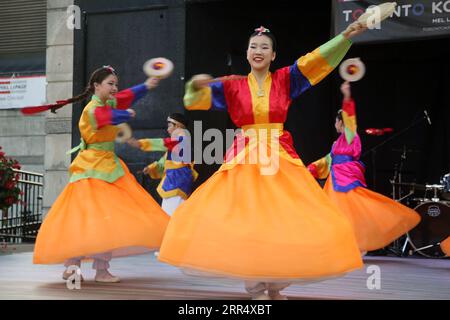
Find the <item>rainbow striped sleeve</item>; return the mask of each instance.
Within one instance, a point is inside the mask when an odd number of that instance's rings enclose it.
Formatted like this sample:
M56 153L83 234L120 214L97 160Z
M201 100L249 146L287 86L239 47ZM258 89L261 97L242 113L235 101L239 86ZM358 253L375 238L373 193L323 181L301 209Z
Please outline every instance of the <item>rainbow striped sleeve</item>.
M357 130L357 126L355 108L355 104L353 99L345 100L344 98L343 103L342 110L342 116L345 128L345 134L346 140L348 144L351 144L356 134Z
M108 105L101 105L93 98L87 110L89 118L89 121L93 129L96 130L108 125L116 125L130 120L131 116L129 112L125 110L117 110Z
M332 155L328 154L326 156L312 163L307 167L310 172L315 178L319 179L323 179L327 178L330 172L331 160L331 156Z
M163 176L164 172L164 168L166 159L166 155L165 155L159 159L160 160L154 162L147 167L148 169L148 175L153 179L161 179Z
M153 138L151 139L142 139L138 140L140 144L140 149L143 151L151 152L152 151L167 151L168 149L163 138Z
M126 122L132 117L129 112L125 110L119 110L113 109L107 106L101 107L96 107L93 113L96 125L94 125L94 128L99 129L107 125L116 125L121 123Z
M195 89L192 81L187 82L185 88L184 103L186 110L204 110L223 111L227 111L227 103L225 98L223 82L219 81L214 82L209 84L209 86L198 90Z
M294 64L290 66L290 95L292 99L296 98L307 89L321 81L324 78L340 63L351 46L352 42L341 34L337 36L313 51L299 58Z
M183 141L183 136L178 136L180 137L172 138L152 138L142 139L138 140L140 144L140 150L150 152L155 151L172 151L176 145L177 145Z
M119 92L115 95L115 101L110 105L112 105L118 109L127 109L134 103L138 100L145 96L145 95L148 91L147 87L146 86L144 82L143 84L137 85L133 87L123 90Z

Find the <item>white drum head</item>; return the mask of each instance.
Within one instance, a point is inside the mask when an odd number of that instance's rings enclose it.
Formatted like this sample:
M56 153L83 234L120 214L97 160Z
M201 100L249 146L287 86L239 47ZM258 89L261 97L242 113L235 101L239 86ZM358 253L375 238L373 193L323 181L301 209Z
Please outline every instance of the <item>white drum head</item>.
M358 58L350 58L352 59L348 59L341 63L339 70L340 75L343 79L347 81L354 82L359 80L364 76L365 72L365 66L363 62Z
M173 63L169 60L165 58L160 57L158 58L154 58L149 60L145 62L143 66L143 70L146 75L150 77L167 78L172 72L174 68L174 67Z

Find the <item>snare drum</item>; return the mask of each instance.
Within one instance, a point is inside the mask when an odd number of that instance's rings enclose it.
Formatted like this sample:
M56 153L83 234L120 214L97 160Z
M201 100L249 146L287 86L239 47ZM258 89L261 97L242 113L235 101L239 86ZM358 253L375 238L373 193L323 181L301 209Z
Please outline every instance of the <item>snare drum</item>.
M420 223L413 229L407 233L408 239L415 252L427 257L436 258L441 258L445 256L440 247L439 243L447 238L450 234L450 207L448 203L442 202L424 202L426 203L421 203L414 209L421 217Z

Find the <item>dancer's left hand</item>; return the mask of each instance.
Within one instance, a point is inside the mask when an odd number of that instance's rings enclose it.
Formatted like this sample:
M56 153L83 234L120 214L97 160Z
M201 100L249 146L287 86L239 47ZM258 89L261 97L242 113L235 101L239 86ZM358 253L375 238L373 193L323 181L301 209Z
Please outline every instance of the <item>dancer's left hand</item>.
M368 29L367 26L363 26L363 24L359 22L355 21L348 26L347 29L342 32L342 35L348 39L349 39L353 37L362 33Z

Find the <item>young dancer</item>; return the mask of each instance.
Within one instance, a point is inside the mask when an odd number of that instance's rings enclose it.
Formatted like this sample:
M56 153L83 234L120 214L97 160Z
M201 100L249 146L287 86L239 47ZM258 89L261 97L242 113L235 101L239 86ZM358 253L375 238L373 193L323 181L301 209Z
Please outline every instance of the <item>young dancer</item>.
M361 142L357 132L355 104L351 96L351 91L349 82L344 82L341 87L341 91L344 97L342 109L338 112L335 123L335 127L340 136L334 143L330 153L326 156L309 165L308 168L314 177L322 179L328 178L325 185L324 190L329 197L341 210L347 216L353 227L361 253L384 247L410 230L419 223L420 217L415 211L391 199L367 189L364 175L365 167L359 160L361 153Z
M162 199L162 209L171 216L180 204L188 198L192 191L193 183L199 175L193 168L193 163L188 159L182 159L187 155L179 154L184 151L189 153L189 150L182 150L183 140L189 133L186 134L187 121L185 115L178 113L173 113L167 119L167 131L171 138L163 139L159 138L153 139L131 139L127 142L133 146L147 152L160 151L166 152L163 157L146 167L143 172L148 175L153 179L162 179L157 189L158 193Z
M87 89L80 95L64 101L70 103L83 100L92 95L91 99L84 109L79 122L81 137L81 144L71 151L80 151L69 167L70 181L51 207L38 233L34 253L34 264L51 264L64 263L66 267L73 265L80 266L82 259L94 259L93 267L96 271L95 280L99 282L120 282L119 278L109 274L109 261L114 257L137 254L159 249L169 218L154 199L139 185L122 160L118 158L114 151L114 142L118 129L115 125L129 120L135 116L135 111L128 108L157 85L157 79L151 78L147 82L117 93L118 76L112 67L106 66L93 71ZM66 280L71 274L66 270L62 275Z
M196 76L186 84L185 107L189 110L216 110L228 112L234 123L243 130L236 138L225 158L225 162L217 172L193 192L191 196L172 216L161 247L159 260L189 270L206 274L224 275L246 281L246 289L254 299L285 299L279 292L293 281L316 280L343 274L361 267L362 262L350 224L325 195L295 152L291 135L282 129L292 100L297 98L303 92L320 81L336 67L351 46L349 38L366 30L360 24L354 23L341 34L288 66L271 73L269 68L276 55L276 41L273 33L263 27L256 29L249 39L247 57L251 70L247 77L211 80L210 76ZM270 157L270 162L263 161L261 153L262 148Z

